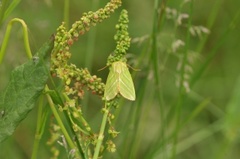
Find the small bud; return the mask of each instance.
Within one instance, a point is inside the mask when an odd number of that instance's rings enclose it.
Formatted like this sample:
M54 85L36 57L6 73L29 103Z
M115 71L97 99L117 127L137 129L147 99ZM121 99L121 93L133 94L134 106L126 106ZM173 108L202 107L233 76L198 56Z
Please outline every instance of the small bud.
M67 42L70 47L73 43L73 40L71 39L69 39L68 42Z

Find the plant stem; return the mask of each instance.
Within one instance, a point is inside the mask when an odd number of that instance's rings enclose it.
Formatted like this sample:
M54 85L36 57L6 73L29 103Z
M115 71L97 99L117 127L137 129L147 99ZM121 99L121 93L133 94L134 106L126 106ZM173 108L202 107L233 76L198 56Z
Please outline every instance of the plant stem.
M157 40L158 36L159 31L160 33L161 26L164 22L165 7L166 7L167 0L161 0L163 1L157 0L155 0L154 9L153 30L152 28L152 45L151 60L153 64L154 76L155 83L156 89L156 93L157 101L159 106L161 125L161 133L160 138L163 139L165 138L165 130L166 124L164 118L163 95L161 89L161 85L162 83L159 70L159 61L158 42ZM164 143L162 147L163 151L164 152L165 152L166 146ZM166 154L165 154L162 156L166 156ZM160 9L160 14L159 12Z
M213 8L210 14L207 22L207 26L206 27L210 30L212 30L212 27L214 23L217 19L219 15L219 10L220 12L221 7L223 4L223 0L219 0L214 2L216 3L213 5ZM201 53L207 41L209 36L207 34L206 37L205 35L199 44L197 48L197 52L200 53Z
M53 113L56 120L57 121L59 126L60 126L61 130L65 137L71 149L73 149L77 150L77 149L74 143L68 133L58 113L52 100L50 95L48 94L46 94L48 102ZM75 151L77 152L75 153L78 158L80 158L79 153L76 153L79 151ZM49 89L46 85L45 90L46 92L50 90Z
M89 70L90 72L92 68L92 63L94 52L96 37L96 30L97 32L96 28L92 28L92 30L93 31L89 32L87 39L87 45L86 54L85 61L85 65ZM93 0L92 5L92 7L93 5L92 10L94 10L99 7L98 6L99 1L97 0Z
M87 37L87 42L85 58L85 67L88 68L89 71L92 71L94 55L96 53L94 52L96 47L95 46L96 41L97 29L98 28L94 27L91 32L90 31ZM85 110L88 109L89 93L87 93L86 92L85 97L83 101L83 104L81 104L85 106L84 108L83 106L83 111L87 111ZM99 0L93 0L92 3L92 9L90 10L96 10L98 8L99 4Z
M93 159L97 159L99 154L103 139L104 139L104 131L106 126L107 118L109 111L109 110L106 105L106 102L105 104L104 113L102 121L100 130L97 142L94 153Z
M68 30L69 28L69 0L64 0L64 18L65 26Z
M6 11L8 0L3 0L1 1L0 12L0 26L1 26L4 16L5 11Z
M240 10L238 10L237 14L235 16L232 20L229 26L228 27L223 33L220 37L217 44L216 44L208 54L208 56L206 60L196 72L191 79L190 83L190 87L194 87L192 86L196 83L197 79L199 79L209 65L210 63L216 55L218 52L219 54L218 50L225 42L230 32L238 22L240 17Z
M8 8L4 8L4 10L2 10L2 7L0 10L4 12L3 16L0 21L0 26L1 26L3 21L5 21L5 19L11 14L9 13L13 13L12 12L17 6L21 1L22 0L12 0L7 7ZM1 17L2 16L1 14L0 18Z
M31 159L36 159L37 157L37 152L39 145L40 140L42 136L42 132L40 131L42 123L42 118L43 106L43 102L42 104L43 99L41 95L40 100L38 107L37 123L37 125L36 130L34 143L33 150L32 154Z
M16 22L17 22L21 23L23 31L24 44L26 51L27 56L31 59L32 57L31 48L30 50L28 35L28 29L26 24L23 20L18 18L15 18L13 19L8 23L6 31L2 44L0 52L0 64L1 64L3 57L4 57L7 46L9 39L13 23Z
M185 67L187 63L188 52L190 39L190 31L189 31L192 24L191 25L192 21L193 1L190 2L190 6L189 10L190 12L189 14L188 29L186 37L186 44L184 49L184 53L182 65L180 75L180 81L179 96L177 105L176 110L176 125L175 132L176 132L174 136L173 142L172 159L174 159L176 158L177 148L178 136L181 124L181 115L182 107L184 103L186 96L186 92L184 87L184 83Z

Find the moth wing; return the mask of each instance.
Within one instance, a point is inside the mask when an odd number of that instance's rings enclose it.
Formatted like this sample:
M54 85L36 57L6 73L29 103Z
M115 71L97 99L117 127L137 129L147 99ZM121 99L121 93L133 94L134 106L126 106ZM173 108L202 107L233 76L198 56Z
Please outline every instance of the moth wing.
M110 69L109 76L108 74L107 81L105 87L105 89L104 96L106 100L110 100L114 98L118 93L118 74L115 73L113 69Z
M119 91L121 95L125 98L129 100L134 101L136 97L135 92L135 90L132 78L127 66L125 63L122 63L122 69L120 74L119 75Z

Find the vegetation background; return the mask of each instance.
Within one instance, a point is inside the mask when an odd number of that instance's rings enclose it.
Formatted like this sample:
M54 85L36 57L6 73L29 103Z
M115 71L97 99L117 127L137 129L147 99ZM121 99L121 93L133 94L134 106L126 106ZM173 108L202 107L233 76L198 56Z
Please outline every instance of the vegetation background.
M220 0L216 1L200 0L184 3L184 0L173 1L159 0L159 4L165 4L165 9L169 7L169 14L162 14L163 18L156 22L156 16L160 16L160 9L156 12L155 7L158 0L123 0L122 8L128 9L130 19L129 30L132 42L129 52L129 65L142 70L138 72L132 71L136 88L137 99L135 102L123 101L117 113L116 129L121 132L116 140L117 152L105 154L105 158L142 158L165 159L169 158L188 159L196 158L201 159L230 159L237 159L240 155L239 131L240 127L240 47L239 43L240 39L240 0ZM56 30L63 20L63 14L64 2L56 0L23 0L2 25L0 32L0 41L2 41L6 26L9 20L16 17L23 19L27 24L29 29L32 52L36 51ZM111 17L90 30L90 32L81 37L72 49L72 61L79 67L87 67L94 74L106 80L108 69L99 72L98 70L106 65L106 59L116 46L113 38L117 21L121 9L118 9ZM0 158L5 159L30 159L36 126L36 108L20 125L14 134L0 145ZM0 90L4 89L8 81L12 69L27 60L23 43L22 32L19 25L14 25L6 55L0 69ZM70 24L79 19L83 12L103 7L109 0L70 0ZM97 132L102 113L98 113L101 107L100 100L89 95L84 101L86 116ZM47 158L51 156L46 142L49 137L47 126L39 151L39 158ZM209 31L203 29L195 28L199 35L189 34L188 29L194 26L205 26ZM177 23L176 17L167 17L174 14L175 9L178 18L182 14L182 24ZM179 39L186 45L181 45L174 50L174 43ZM184 77L186 83L179 83L179 78ZM186 66L183 70L180 66ZM188 14L188 19L184 16ZM62 158L67 157L62 154Z

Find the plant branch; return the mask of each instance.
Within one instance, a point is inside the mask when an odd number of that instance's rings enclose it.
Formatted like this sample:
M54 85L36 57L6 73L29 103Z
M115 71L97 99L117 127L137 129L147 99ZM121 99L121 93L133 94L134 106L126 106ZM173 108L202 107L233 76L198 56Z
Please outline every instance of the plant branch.
M68 143L71 149L75 149L77 150L77 149L74 143L68 133L58 113L52 100L50 95L48 94L46 94L48 102L53 113L55 118L59 125L66 139L66 140ZM45 90L45 91L49 91L49 89L46 85ZM76 151L76 155L80 158L79 154L77 153L78 151Z
M94 153L93 159L97 159L99 154L103 139L104 139L104 131L106 126L107 118L109 112L109 108L106 107L107 103L105 103L104 113L101 125L100 131L98 137L97 142Z

